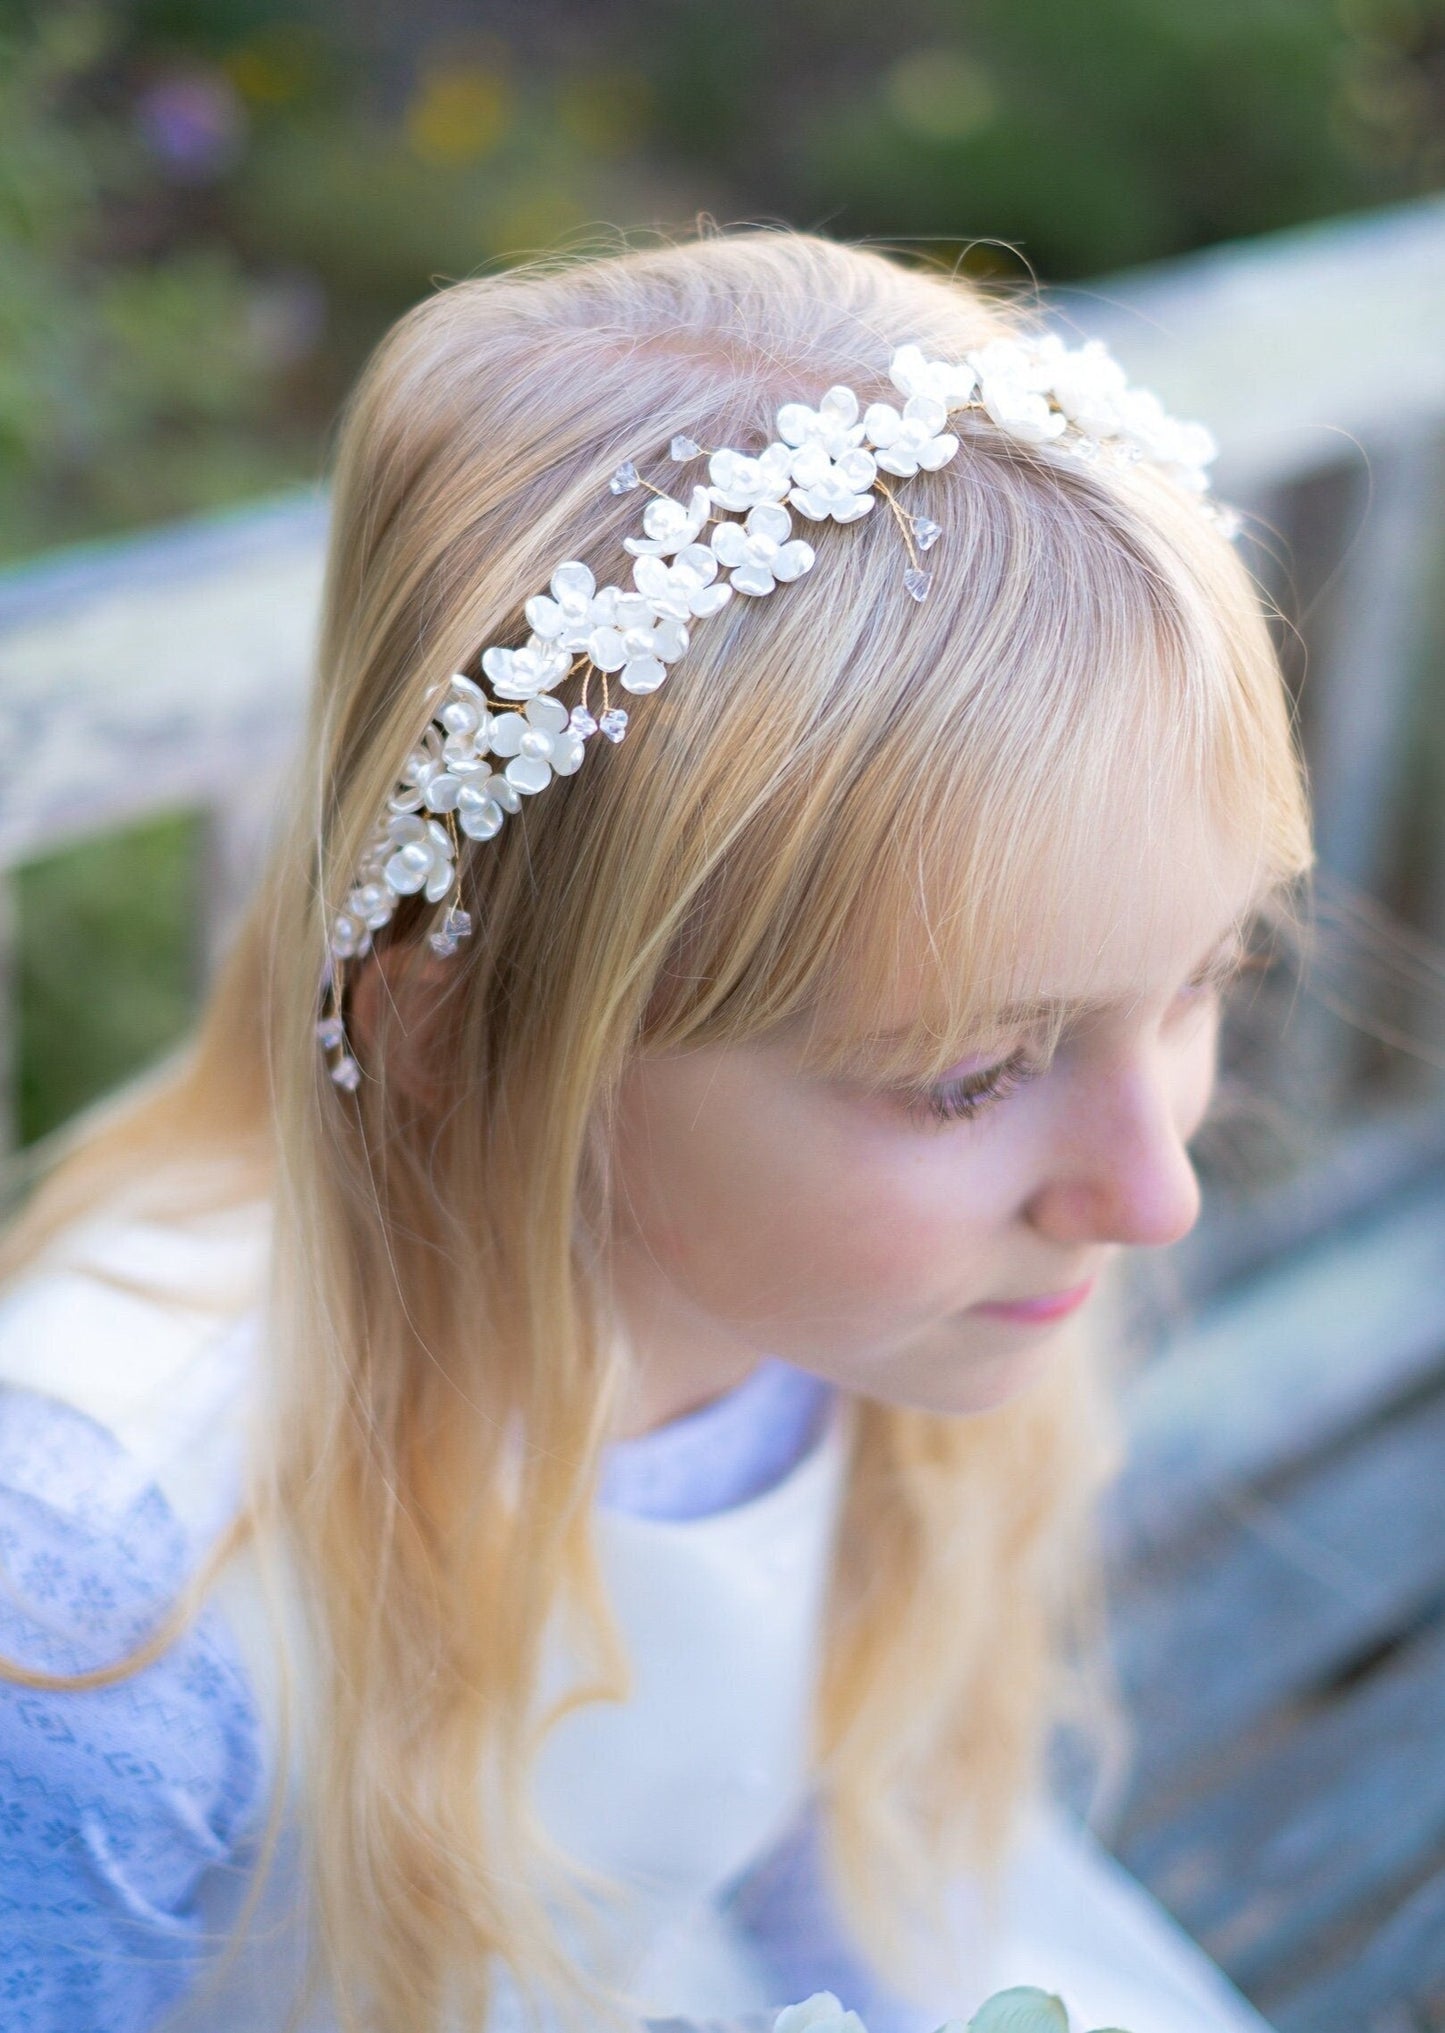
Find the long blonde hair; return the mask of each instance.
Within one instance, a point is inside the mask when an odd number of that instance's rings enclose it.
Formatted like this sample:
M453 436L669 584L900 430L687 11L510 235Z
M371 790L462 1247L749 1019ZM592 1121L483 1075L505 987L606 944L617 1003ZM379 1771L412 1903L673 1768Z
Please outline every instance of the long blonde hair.
M320 1946L345 2021L403 2033L482 2021L497 1966L565 1993L528 1803L540 1645L554 1617L571 1615L602 1692L623 1687L591 1552L590 1501L622 1375L607 1293L609 1105L632 1054L753 1038L828 1001L870 1012L919 936L934 962L916 1032L893 1046L913 1074L955 1057L1024 905L1085 839L1099 801L1153 784L1189 785L1283 883L1308 859L1304 803L1281 682L1254 590L1223 539L1147 468L1106 475L1025 450L976 420L950 468L908 483L910 506L944 524L926 604L903 596L901 547L886 515L818 532L811 579L706 622L665 690L638 705L625 745L590 758L463 864L476 931L431 994L425 1090L403 1076L407 998L384 999L355 1100L332 1087L314 1039L323 934L439 679L519 631L521 601L570 555L616 570L636 500L610 501L607 474L685 432L714 445L762 441L777 404L845 380L871 399L899 342L953 358L1016 321L969 285L806 235L747 232L453 285L409 313L385 339L351 400L339 446L320 665L290 813L192 1045L164 1076L77 1135L7 1241L0 1269L15 1270L76 1213L146 1179L182 1204L211 1164L220 1198L264 1188L275 1211L268 1318L274 1419L256 1465L253 1519L285 1539L321 1668L312 1838ZM1109 1448L1091 1363L1076 1350L1011 1405L970 1420L860 1406L819 1688L815 1770L841 1880L860 1913L896 1907L968 1854L995 1854L1052 1710L1062 1632L1080 1580L1080 1529ZM417 914L404 908L385 936L425 962Z

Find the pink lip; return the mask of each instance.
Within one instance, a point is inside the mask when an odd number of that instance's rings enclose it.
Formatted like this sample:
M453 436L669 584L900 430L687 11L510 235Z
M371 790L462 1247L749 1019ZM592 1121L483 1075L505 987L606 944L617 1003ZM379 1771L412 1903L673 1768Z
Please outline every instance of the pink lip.
M1095 1281L1091 1279L1067 1291L1011 1302L991 1302L978 1304L971 1310L992 1318L1027 1324L1048 1323L1065 1317L1082 1307L1093 1291Z

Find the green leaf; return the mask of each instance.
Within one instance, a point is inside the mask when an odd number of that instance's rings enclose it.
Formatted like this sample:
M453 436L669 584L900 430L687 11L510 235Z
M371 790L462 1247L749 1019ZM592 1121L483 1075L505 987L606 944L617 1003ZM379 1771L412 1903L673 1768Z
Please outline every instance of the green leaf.
M986 2001L969 2022L968 2033L1069 2033L1068 2014L1060 1997L1034 1987L1015 1987L996 1994Z

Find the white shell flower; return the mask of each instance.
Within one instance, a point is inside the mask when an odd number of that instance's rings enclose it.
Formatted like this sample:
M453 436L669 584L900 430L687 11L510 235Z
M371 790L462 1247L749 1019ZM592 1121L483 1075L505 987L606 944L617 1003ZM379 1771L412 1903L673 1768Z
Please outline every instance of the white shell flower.
M567 676L572 662L570 652L533 632L522 649L489 647L482 653L482 666L498 698L522 701L549 690Z
M549 697L532 697L521 713L498 715L491 740L492 753L505 760L504 780L514 790L531 796L544 789L554 776L569 776L580 767L584 753L583 739L570 729L568 709L559 701Z
M656 616L652 603L639 594L621 596L616 604L619 617L627 625L598 628L589 639L589 657L599 671L619 674L623 689L640 694L653 692L666 680L667 666L680 659L689 645L689 630L679 618Z
M1204 469L1217 454L1217 445L1204 425L1182 422L1168 415L1157 396L1145 389L1129 389L1118 400L1116 429L1140 455L1170 469L1175 478L1201 491L1208 484Z
M960 445L957 436L946 430L947 410L944 404L932 396L909 396L901 413L889 403L870 404L863 422L879 468L901 477L912 477L918 470L937 470L954 457Z
M587 634L603 619L598 607L605 604L605 596L598 596L594 575L585 564L574 560L562 564L552 576L549 595L534 595L524 604L526 618L535 638L559 650L575 651L584 647Z
M1049 334L1039 344L1040 365L1048 369L1048 387L1055 403L1077 429L1094 438L1107 438L1119 431L1120 402L1127 392L1126 375L1101 342L1092 340L1075 349L1066 349L1056 335Z
M1024 443L1039 444L1057 440L1069 426L1067 418L1051 405L1048 394L1052 372L1050 363L1017 341L997 339L967 358L978 377L979 397L988 416L1009 435Z
M632 574L639 593L649 602L659 618L685 622L691 617L704 617L718 612L731 596L731 587L716 583L718 560L709 546L691 545L679 551L670 566L655 557L638 558Z
M700 485L694 488L687 506L668 496L657 497L649 502L643 517L645 537L624 537L624 547L634 556L668 556L695 542L708 521L712 504L708 490Z
M444 773L445 767L441 754L442 738L434 727L428 726L416 748L410 752L402 766L397 787L388 802L389 810L396 813L416 812L424 806L426 789L434 778Z
M486 697L475 682L461 674L454 674L449 681L449 696L434 716L441 729L441 758L448 776L462 780L485 770L492 716ZM445 785L439 788L435 775L425 787L422 801L432 810L454 809L455 799ZM416 809L393 799L393 809ZM451 800L438 804L438 797Z
M889 373L895 387L907 398L918 396L941 402L947 410L963 407L972 399L978 377L970 364L941 362L928 359L917 345L909 344L897 349L891 358Z
M774 2022L773 2033L867 2033L863 2023L856 2013L845 2010L837 1996L830 1992L820 1992L779 2012Z
M362 956L371 950L372 942L371 931L354 914L344 911L336 915L332 922L329 943L330 952L335 959L343 961Z
M781 502L792 481L793 447L775 441L759 457L749 457L732 450L719 450L709 460L710 495L713 502L728 510L741 513L764 501Z
M425 820L414 814L397 814L388 821L387 832L392 851L384 866L384 879L396 895L409 895L424 889L428 902L439 902L450 889L453 878L452 848L449 834L435 819Z
M799 539L791 539L791 516L782 505L767 503L753 508L744 523L724 522L715 531L710 548L721 564L731 568L731 587L738 592L758 596L771 593L777 583L794 581L812 568L816 558L811 546Z
M815 522L830 519L844 524L861 518L875 505L871 490L877 479L877 467L872 455L860 447L848 451L835 461L819 446L812 445L801 448L793 457L794 486L786 497L799 512Z
M843 385L835 385L826 392L815 410L801 403L785 404L777 413L777 434L789 447L800 448L806 445L817 445L835 460L862 442L865 427L859 421L859 402L853 390Z

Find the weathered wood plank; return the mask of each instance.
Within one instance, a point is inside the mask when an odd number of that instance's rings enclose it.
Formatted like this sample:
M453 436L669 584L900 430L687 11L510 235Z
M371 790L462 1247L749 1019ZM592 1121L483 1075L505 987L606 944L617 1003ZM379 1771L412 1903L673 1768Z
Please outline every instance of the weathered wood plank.
M1118 1558L1136 1557L1197 1525L1252 1482L1318 1450L1430 1372L1445 1336L1445 1180L1437 1178L1340 1233L1321 1238L1270 1273L1222 1294L1202 1320L1131 1381L1125 1395L1131 1462L1111 1505L1107 1530Z
M1331 1967L1271 2009L1279 2033L1393 2033L1398 2026L1429 2033L1445 2024L1445 1870L1423 1883L1392 1915L1363 1950L1348 1965Z
M0 867L174 807L228 803L235 786L255 787L281 765L293 745L306 698L321 575L322 512L311 500L202 528L87 549L0 584Z
M1311 1697L1349 1664L1402 1633L1429 1606L1445 1597L1445 1395L1444 1391L1277 1488L1242 1495L1182 1559L1161 1558L1125 1573L1117 1589L1116 1648L1121 1679L1140 1719L1132 1824L1137 1832L1157 1825L1210 1785L1210 1769L1231 1761L1240 1739L1282 1705Z
M1329 1964L1348 1965L1421 1879L1445 1868L1445 1635L1439 1628L1333 1699L1301 1711L1278 1737L1268 1735L1238 1760L1228 1783L1200 1797L1190 1812L1122 1846L1127 1861L1267 2011Z

